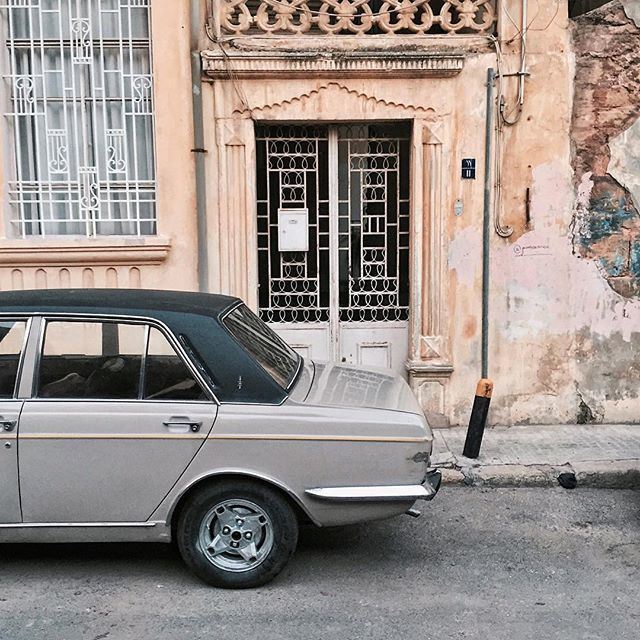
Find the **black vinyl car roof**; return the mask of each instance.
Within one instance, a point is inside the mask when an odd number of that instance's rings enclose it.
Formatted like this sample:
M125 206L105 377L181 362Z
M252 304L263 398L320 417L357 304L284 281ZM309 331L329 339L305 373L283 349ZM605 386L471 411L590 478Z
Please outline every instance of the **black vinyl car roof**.
M83 310L87 312L94 311L120 313L134 311L138 314L145 313L150 317L155 317L157 311L186 313L216 317L241 301L237 298L218 294L213 294L173 291L134 289L51 289L47 290L36 290L0 292L0 312L26 311L59 312Z
M287 392L275 382L252 356L235 339L220 320L226 312L242 303L240 299L226 295L142 289L51 289L7 292L0 292L0 314L11 316L21 314L47 315L64 314L94 316L127 316L155 320L163 323L185 347L185 342L192 354L206 369L216 397L221 403L260 403L279 404L286 398Z

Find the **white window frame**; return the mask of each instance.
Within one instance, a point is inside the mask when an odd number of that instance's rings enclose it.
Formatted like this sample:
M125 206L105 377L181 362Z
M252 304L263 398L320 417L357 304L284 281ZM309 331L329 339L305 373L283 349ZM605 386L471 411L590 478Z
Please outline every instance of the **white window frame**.
M0 36L5 44L2 59L4 123L7 145L8 235L13 237L76 235L86 236L123 235L145 236L157 234L156 197L156 157L150 0L0 0ZM25 64L32 73L24 74Z

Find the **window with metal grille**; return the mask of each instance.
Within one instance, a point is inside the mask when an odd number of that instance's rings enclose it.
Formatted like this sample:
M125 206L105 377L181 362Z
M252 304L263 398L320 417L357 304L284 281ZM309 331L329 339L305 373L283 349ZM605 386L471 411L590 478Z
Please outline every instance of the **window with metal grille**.
M149 0L0 0L1 30L6 45L3 74L5 81L5 120L8 130L11 175L8 182L11 227L15 236L82 235L147 235L156 233L154 131Z

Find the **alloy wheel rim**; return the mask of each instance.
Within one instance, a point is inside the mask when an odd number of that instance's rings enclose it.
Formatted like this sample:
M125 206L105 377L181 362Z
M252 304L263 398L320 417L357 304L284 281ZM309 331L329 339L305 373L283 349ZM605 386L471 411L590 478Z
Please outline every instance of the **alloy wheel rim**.
M199 546L207 560L220 569L232 572L242 572L252 570L263 562L273 547L274 542L273 525L267 513L260 507L251 501L239 499L229 499L218 503L210 509L202 520L199 533Z

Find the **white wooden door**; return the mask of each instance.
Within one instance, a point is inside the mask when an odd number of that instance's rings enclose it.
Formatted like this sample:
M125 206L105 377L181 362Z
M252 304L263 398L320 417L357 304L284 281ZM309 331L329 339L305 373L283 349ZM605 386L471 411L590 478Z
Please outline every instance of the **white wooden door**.
M404 375L408 348L409 256L409 126L403 123L388 124L308 125L259 125L256 132L257 162L259 292L260 313L303 357L390 368Z

